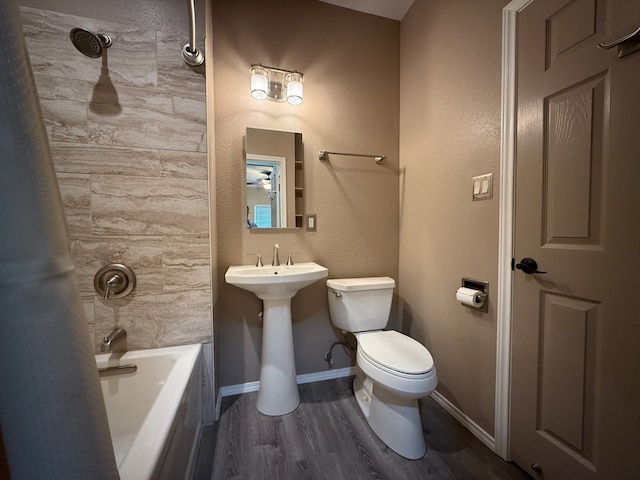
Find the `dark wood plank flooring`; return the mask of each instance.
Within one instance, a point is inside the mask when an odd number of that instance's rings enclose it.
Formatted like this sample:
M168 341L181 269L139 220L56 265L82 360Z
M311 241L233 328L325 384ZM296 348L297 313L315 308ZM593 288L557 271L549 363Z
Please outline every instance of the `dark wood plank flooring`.
M301 405L293 413L278 417L271 417L260 414L256 409L257 392L223 398L220 420L214 425L204 429L200 445L194 480L311 480L374 479L378 480L441 479L467 480L476 479L531 479L514 464L505 462L491 451L430 398L424 399L421 406L422 423L427 445L427 453L421 460L413 461L402 458L381 442L371 430L360 412L352 393L351 377L300 386Z

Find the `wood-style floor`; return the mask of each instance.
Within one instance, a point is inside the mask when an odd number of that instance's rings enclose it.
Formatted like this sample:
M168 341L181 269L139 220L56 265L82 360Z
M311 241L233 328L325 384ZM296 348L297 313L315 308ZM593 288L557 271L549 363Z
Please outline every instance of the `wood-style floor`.
M474 479L531 479L514 464L505 462L491 451L430 398L424 399L421 406L422 422L428 453L420 460L413 461L402 458L383 444L369 428L356 403L351 386L352 377L299 386L301 403L297 410L287 415L276 417L263 416L256 409L257 392L223 398L220 419L215 425L205 429L201 440L194 480L323 480L353 480L374 479L378 480L441 479L467 480Z

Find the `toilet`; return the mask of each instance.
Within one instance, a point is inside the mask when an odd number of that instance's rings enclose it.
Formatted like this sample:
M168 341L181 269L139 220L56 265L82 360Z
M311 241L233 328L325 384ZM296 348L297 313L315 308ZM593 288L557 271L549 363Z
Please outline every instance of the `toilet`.
M353 384L356 401L371 428L384 443L398 454L409 459L419 459L426 453L426 446L422 429L418 404L418 400L430 394L437 385L437 376L432 356L422 344L412 338L392 330L381 330L387 325L396 281L388 277L369 277L365 278L331 279L327 280L329 308L332 323L341 330L353 333L357 340L356 361L358 369Z

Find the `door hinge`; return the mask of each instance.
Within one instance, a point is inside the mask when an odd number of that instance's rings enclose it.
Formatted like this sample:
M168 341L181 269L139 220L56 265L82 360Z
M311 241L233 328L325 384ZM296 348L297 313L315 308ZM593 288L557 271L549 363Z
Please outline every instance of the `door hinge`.
M514 271L515 269L515 258L512 257L511 264L511 270Z

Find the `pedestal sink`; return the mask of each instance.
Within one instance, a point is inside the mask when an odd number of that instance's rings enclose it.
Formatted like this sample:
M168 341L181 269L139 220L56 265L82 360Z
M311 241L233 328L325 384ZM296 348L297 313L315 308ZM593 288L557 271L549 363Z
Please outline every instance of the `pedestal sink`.
M260 384L257 402L257 408L261 413L273 416L284 415L296 409L300 402L296 379L291 316L291 298L301 289L328 276L328 269L311 261L294 265L272 266L230 266L225 275L225 279L227 283L252 292L263 301L263 328Z

